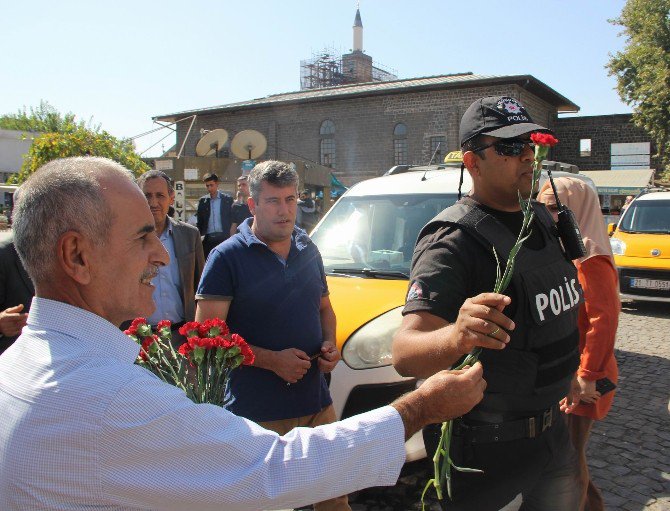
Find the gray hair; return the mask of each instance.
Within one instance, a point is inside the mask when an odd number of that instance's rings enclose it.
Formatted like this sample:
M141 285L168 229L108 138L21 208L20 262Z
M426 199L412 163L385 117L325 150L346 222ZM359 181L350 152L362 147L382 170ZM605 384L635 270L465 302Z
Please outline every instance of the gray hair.
M157 170L151 170L144 173L137 178L136 182L138 186L142 189L145 182L150 179L162 178L166 181L168 192L171 196L174 192L174 187L171 178L165 173L161 171Z
M282 187L294 186L297 190L298 182L298 175L295 169L290 164L280 161L268 160L256 165L250 173L248 178L250 193L254 201L258 202L262 182L266 182L277 187Z
M67 231L75 231L85 235L93 244L105 244L113 222L114 214L104 197L100 179L104 175L116 174L132 182L133 178L129 170L110 159L98 157L71 157L52 161L37 169L22 186L20 196L15 206L13 227L15 247L30 277L39 287L52 279L55 252L59 237Z

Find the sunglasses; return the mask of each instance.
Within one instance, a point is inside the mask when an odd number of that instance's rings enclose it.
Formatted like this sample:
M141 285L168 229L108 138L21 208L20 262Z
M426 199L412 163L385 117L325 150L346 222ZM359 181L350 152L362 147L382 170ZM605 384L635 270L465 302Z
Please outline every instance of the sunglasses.
M533 152L535 145L531 140L506 139L497 141L472 149L472 152L477 152L482 151L490 147L493 147L496 153L501 156L513 157L521 155L528 146Z

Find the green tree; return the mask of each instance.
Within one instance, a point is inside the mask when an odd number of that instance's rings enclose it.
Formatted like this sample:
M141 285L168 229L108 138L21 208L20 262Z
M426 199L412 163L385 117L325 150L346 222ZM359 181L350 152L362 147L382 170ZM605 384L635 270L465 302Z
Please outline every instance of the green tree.
M130 170L137 176L150 169L136 153L130 140L117 138L89 122L78 121L73 113L61 114L47 102L42 101L37 109L31 108L29 113L25 108L17 113L0 116L0 128L24 131L38 132L28 152L24 157L22 166L19 173L11 177L8 182L21 184L42 165L54 159L75 156L99 156L109 158L118 162Z
M609 22L624 27L623 34L627 39L625 50L612 55L608 64L609 74L616 76L618 92L622 100L633 107L633 119L636 125L646 130L656 144L657 154L664 166L664 179L670 179L670 0L628 0L619 17Z
M63 114L59 113L54 107L47 102L42 100L37 108L31 107L29 111L24 107L15 114L7 114L0 116L0 129L35 132L42 133L69 133L74 131L79 128L85 128L95 132L100 132L100 126L93 125L89 120L88 124L84 121L76 121L76 115L70 112Z

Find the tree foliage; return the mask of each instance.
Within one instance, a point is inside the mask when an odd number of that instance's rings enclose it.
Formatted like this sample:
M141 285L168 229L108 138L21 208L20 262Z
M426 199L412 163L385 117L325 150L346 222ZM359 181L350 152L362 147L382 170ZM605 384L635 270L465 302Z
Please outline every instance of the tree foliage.
M78 121L73 113L61 114L47 102L41 101L39 108L31 108L29 113L25 108L17 113L0 116L0 128L24 131L37 132L29 151L24 157L20 172L10 178L8 182L22 183L38 168L53 159L76 156L99 156L109 158L121 164L132 171L136 176L150 169L135 151L131 141L117 138L89 122Z
M609 74L616 76L618 92L622 100L633 107L633 119L636 125L646 130L655 142L658 154L665 167L666 179L670 176L670 0L628 0L619 17L609 22L623 27L627 42L624 50L613 55L608 64Z
M31 107L29 111L24 107L15 114L7 114L0 116L0 129L35 132L42 133L70 133L75 131L80 128L88 129L94 132L100 132L100 126L92 125L92 122L77 121L75 114L70 112L63 114L59 113L52 105L45 101L41 101L37 108Z
M135 151L131 141L118 139L104 131L98 133L79 127L75 131L66 133L46 133L35 138L28 153L24 156L24 160L20 172L11 178L10 182L23 183L33 172L46 163L54 159L75 156L97 156L109 158L119 163L130 170L137 176L149 170L148 165L143 162Z

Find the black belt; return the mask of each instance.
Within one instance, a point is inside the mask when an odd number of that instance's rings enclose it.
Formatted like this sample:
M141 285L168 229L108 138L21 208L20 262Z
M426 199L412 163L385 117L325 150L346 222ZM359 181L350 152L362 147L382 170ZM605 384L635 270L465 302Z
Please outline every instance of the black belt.
M457 419L454 424L454 435L461 437L468 443L483 443L502 442L528 438L537 438L552 427L560 418L560 412L559 405L557 404L533 416L492 424L468 424L466 419Z
M210 240L217 240L221 239L222 240L226 238L227 234L223 232L213 232L211 233L203 235L205 239Z

